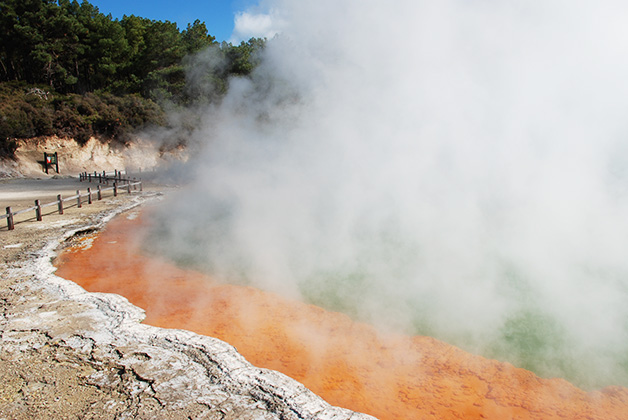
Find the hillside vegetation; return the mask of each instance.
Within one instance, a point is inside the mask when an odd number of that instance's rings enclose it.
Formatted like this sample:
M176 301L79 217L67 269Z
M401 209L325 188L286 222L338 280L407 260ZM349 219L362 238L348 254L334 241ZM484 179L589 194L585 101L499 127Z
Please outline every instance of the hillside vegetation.
M181 32L173 22L152 20L132 15L117 19L103 14L88 1L50 0L1 0L0 5L0 157L12 157L16 146L15 139L49 135L74 138L81 143L92 137L128 141L128 134L147 125L166 125L165 109L218 101L227 90L229 77L247 77L256 65L257 51L264 47L265 41L255 38L235 46L229 43L217 43L209 33L204 22L197 20ZM194 72L194 84L190 79L190 68L200 62L204 63Z

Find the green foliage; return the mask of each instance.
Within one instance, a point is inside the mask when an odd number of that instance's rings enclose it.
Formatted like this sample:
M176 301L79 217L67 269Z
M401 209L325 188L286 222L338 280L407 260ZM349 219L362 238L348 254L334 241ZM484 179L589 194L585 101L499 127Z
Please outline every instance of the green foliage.
M265 47L265 40L257 38L252 38L247 42L242 41L239 46L233 46L229 44L223 43L223 48L229 63L228 73L242 76L249 75L259 63L260 59L260 51Z
M194 54L209 47L215 43L215 37L209 35L208 31L204 22L200 22L197 18L193 24L188 24L187 29L183 31L182 36L185 49L187 54Z
M167 103L181 106L216 101L226 92L229 78L248 76L259 62L259 52L264 46L266 40L252 39L237 46L226 43L219 45L209 33L204 22L197 20L181 32L173 22L152 20L131 15L119 20L103 14L88 1L66 0L0 0L0 79L3 102L0 106L0 147L4 155L13 153L8 138L55 134L84 140L93 135L120 137L131 130L149 123L164 123L162 107ZM190 71L199 61L190 58L210 50L213 64ZM35 87L47 92L48 98L44 99L24 93Z
M35 88L22 82L1 82L0 87L0 157L11 157L15 149L14 138L28 138L37 136L54 135L76 139L79 143L85 142L92 136L117 139L121 141L127 141L130 132L148 125L163 125L165 121L164 111L153 101L134 94L118 96L106 92L79 94L59 94L44 85Z
M0 138L0 159L11 158L13 157L17 148L17 143L14 139L6 138Z
M86 1L79 3L75 0L0 0L0 81L20 80L32 84L45 84L62 93L83 93L101 90L119 94L138 93L147 98L166 98L176 101L183 99L185 79L184 57L218 45L204 23L197 20L181 32L173 22L152 20L131 15L117 21L99 12L98 8ZM219 58L228 64L208 77L220 79L223 85L229 77L249 75L259 60L258 51L264 47L265 40L254 38L237 46L222 42Z

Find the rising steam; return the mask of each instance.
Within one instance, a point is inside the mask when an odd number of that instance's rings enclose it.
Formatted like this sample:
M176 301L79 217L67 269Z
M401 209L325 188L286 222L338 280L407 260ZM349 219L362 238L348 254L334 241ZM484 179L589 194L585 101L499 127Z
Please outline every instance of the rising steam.
M190 169L195 179L163 210L164 218L175 212L179 223L156 231L177 261L205 268L226 281L245 282L339 310L382 327L435 336L467 349L527 367L544 376L562 376L588 387L628 383L628 25L628 3L617 1L428 1L322 0L314 2L275 0L264 3L275 22L281 22L280 35L269 41L261 65L251 79L234 79L221 106L207 111L203 126L192 134L202 149Z

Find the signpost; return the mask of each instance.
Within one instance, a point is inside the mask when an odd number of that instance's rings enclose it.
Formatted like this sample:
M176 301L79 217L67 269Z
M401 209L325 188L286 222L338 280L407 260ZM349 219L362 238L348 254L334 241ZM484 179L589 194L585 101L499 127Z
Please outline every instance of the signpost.
M58 156L57 151L53 154L44 152L44 161L46 174L50 173L49 172L49 165L55 165L56 172L59 173Z

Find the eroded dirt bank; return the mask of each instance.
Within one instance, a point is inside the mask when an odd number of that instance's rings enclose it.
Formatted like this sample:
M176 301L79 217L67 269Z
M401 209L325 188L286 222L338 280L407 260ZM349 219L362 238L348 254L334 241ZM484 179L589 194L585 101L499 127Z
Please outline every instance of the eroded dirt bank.
M428 337L383 336L367 325L352 322L348 317L250 288L221 284L199 273L180 269L162 261L145 256L139 248L143 222L128 217L113 222L102 235L85 237L59 259L59 275L79 283L88 290L122 294L135 304L147 310L146 323L169 328L183 328L225 340L235 346L241 354L257 366L279 370L301 382L332 404L371 414L382 419L416 418L427 419L624 419L628 417L628 389L612 386L601 391L587 393L560 379L542 379L531 373L508 364L475 356Z
M15 155L15 160L0 160L0 178L33 177L43 178L75 175L82 172L125 170L130 170L136 173L142 171L151 171L156 168L168 166L173 160L186 160L185 150L171 149L166 152L159 150L160 145L143 138L137 138L127 146L110 141L102 141L92 137L83 145L74 140L51 136L17 140L18 146ZM59 161L59 173L57 173L55 165L51 165L47 175L44 168L43 153L57 153Z
M56 276L51 261L56 249L69 237L80 236L101 228L115 214L135 207L156 194L148 192L109 198L91 206L68 208L64 215L46 215L43 222L22 222L12 231L0 229L0 382L0 418L15 419L62 418L125 419L366 419L370 417L331 406L298 383L278 373L254 367L229 345L219 340L180 330L166 330L141 324L144 312L118 295L89 293L75 284Z

